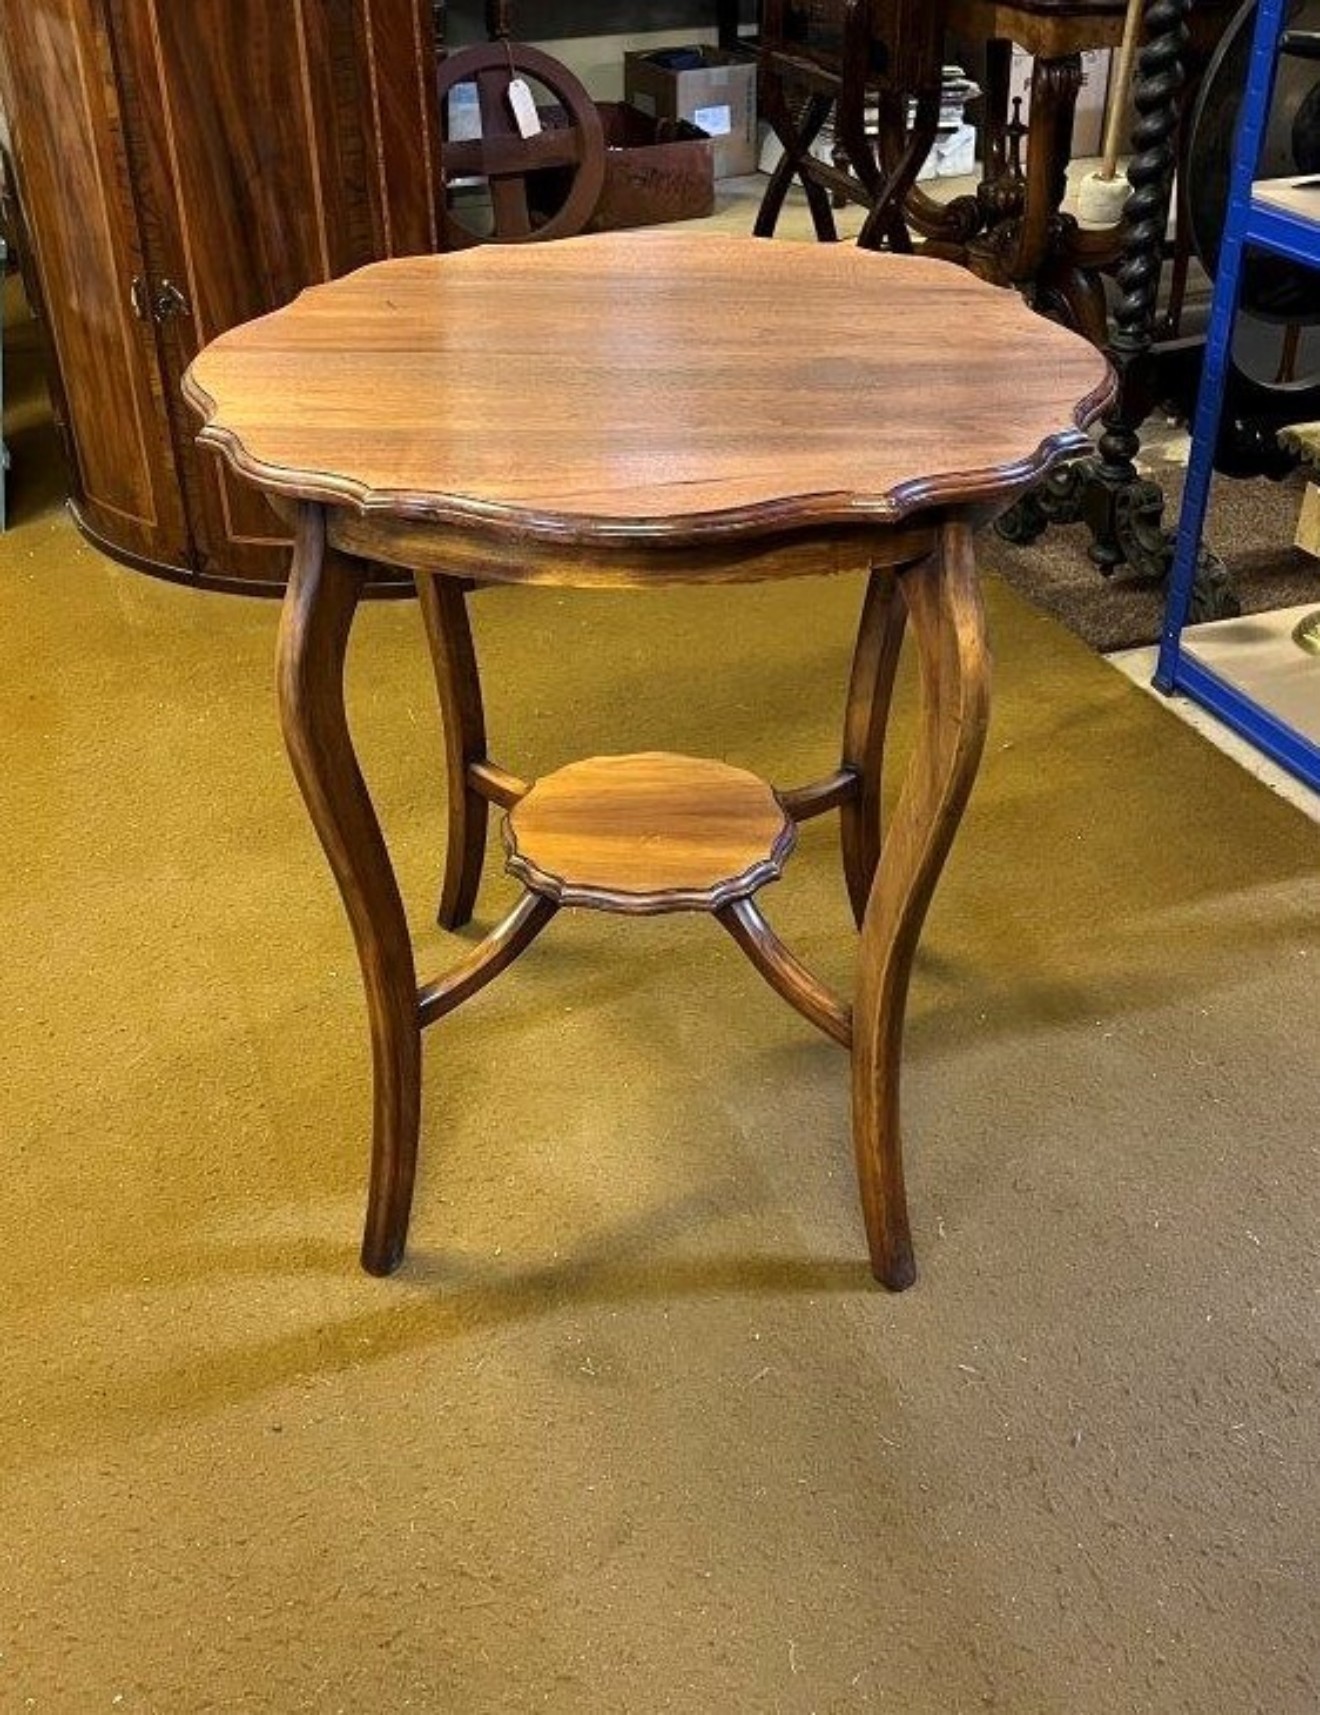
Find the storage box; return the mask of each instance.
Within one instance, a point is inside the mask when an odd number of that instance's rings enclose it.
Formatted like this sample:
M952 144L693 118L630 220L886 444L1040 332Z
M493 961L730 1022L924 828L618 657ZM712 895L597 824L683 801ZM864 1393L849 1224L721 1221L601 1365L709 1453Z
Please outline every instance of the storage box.
M713 140L713 169L715 179L751 173L756 170L756 59L710 46L626 53L624 83L626 103L653 119L684 119L707 133Z
M918 180L940 177L959 177L973 175L975 167L976 129L970 122L963 122L951 128L941 127L927 159L918 175Z
M587 231L604 231L709 216L714 210L714 145L708 133L683 119L653 118L624 103L597 103L607 146L604 186Z

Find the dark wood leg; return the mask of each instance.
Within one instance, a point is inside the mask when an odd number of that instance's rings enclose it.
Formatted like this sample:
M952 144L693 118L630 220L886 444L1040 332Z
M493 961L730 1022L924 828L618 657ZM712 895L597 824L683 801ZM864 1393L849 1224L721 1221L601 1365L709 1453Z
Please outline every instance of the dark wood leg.
M881 143L883 170L879 186L872 194L872 204L858 238L858 246L865 249L880 248L885 241L898 253L910 252L913 246L902 212L921 167L938 135L939 95L931 92L917 97L916 112L910 132L907 127L906 98L881 101Z
M1125 210L1123 259L1117 275L1118 293L1109 352L1120 382L1115 404L1105 419L1093 473L1094 490L1084 510L1094 535L1093 558L1106 570L1128 561L1139 571L1162 576L1168 565L1162 542L1152 555L1148 533L1121 529L1116 495L1140 484L1134 461L1139 445L1138 429L1150 406L1149 354L1153 339L1171 195L1190 0L1148 0L1145 16L1145 44L1140 57L1135 99L1138 114L1132 141L1134 151L1127 173L1133 189Z
M899 578L890 566L871 571L860 619L845 714L841 766L856 772L861 781L857 793L840 806L843 869L855 922L861 927L880 854L882 834L881 805L884 740L907 613Z
M1011 85L1012 42L1006 38L992 37L986 43L986 85L984 97L985 132L982 182L985 187L995 187L1009 169L1009 160L1006 133ZM999 200L997 193L991 200L991 206L995 206Z
M1052 523L1086 522L1092 534L1091 557L1105 575L1126 563L1142 576L1163 579L1172 559L1172 534L1163 528L1164 497L1158 486L1140 477L1136 467L1140 427L1152 403L1151 352L1171 195L1191 0L1147 0L1135 100L1138 115L1128 176L1133 189L1124 216L1122 260L1117 275L1118 295L1107 349L1120 379L1115 402L1104 420L1097 454L1057 471L1006 515L997 528L1006 539L1023 544L1034 540ZM1202 553L1193 605L1196 619L1223 617L1238 610L1223 566L1213 555Z
M974 780L984 742L989 706L989 661L982 604L969 528L950 524L934 554L899 574L920 669L921 695L918 736L893 823L888 829L864 916L853 1017L853 1126L859 1181L875 1278L895 1291L910 1286L916 1274L906 1204L899 1122L900 1059L907 991L920 929Z
M488 800L473 784L471 768L488 760L484 709L464 587L458 580L422 575L417 576L419 600L428 639L443 723L448 797L448 826L444 876L437 916L441 926L453 931L471 920L482 873L488 830Z
M1036 294L1036 307L1044 313L1070 327L1101 349L1106 347L1109 336L1108 310L1102 277L1092 269L1071 263L1060 257L1043 272Z
M797 162L806 156L834 106L831 96L821 94L811 95L799 121L795 119L784 94L781 78L765 69L763 61L760 89L761 109L785 152L770 177L753 226L754 237L772 237L789 190L795 177L800 177L817 239L822 242L836 242L838 234L828 195L822 185L808 175L798 175Z
M1050 58L1038 55L1033 70L1026 176L1019 206L1008 203L1009 214L967 245L968 265L975 274L994 284L1018 286L1030 295L1063 231L1059 210L1066 188L1066 170L1071 144L1075 106L1081 82L1081 57L1076 53ZM1016 186L1016 174L1009 174L1011 185Z
M277 659L278 694L283 733L297 782L339 887L357 947L370 1021L374 1082L373 1140L369 1195L362 1251L363 1266L373 1274L389 1274L402 1259L412 1198L419 1127L421 1054L416 974L406 919L390 859L351 742L344 704L343 671L349 632L365 577L365 568L326 546L324 514L318 506L300 506L293 565L282 612Z

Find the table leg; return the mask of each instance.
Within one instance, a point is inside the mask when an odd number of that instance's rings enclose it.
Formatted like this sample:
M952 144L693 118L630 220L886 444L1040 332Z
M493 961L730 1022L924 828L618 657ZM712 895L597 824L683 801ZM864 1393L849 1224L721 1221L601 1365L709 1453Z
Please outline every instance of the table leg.
M860 777L857 793L840 806L841 853L846 884L856 924L861 927L881 850L881 803L884 740L906 619L906 610L898 577L893 566L871 571L859 624L845 715L841 763Z
M1031 292L1062 232L1060 208L1065 193L1075 108L1082 77L1080 54L1073 53L1050 58L1038 56L1033 67L1031 105L1025 182L1018 191L1016 173L1005 167L1008 185L1004 203L1010 214L967 245L967 262L971 271L994 285L1014 285ZM991 193L986 207L995 206ZM1021 195L1017 203L1007 193Z
M418 574L417 585L441 709L447 773L448 823L444 876L437 918L442 928L455 930L470 922L481 877L488 833L489 807L487 798L473 786L472 765L488 760L483 699L463 584L453 579Z
M417 984L409 931L393 869L350 737L343 694L344 661L351 624L365 578L365 568L326 546L323 509L305 504L299 508L293 565L282 612L277 659L278 696L284 737L298 785L337 882L353 932L365 987L372 1043L374 1103L372 1162L362 1261L369 1273L388 1274L401 1262L411 1203L419 1129L421 1054Z
M1124 563L1140 576L1163 579L1173 555L1173 535L1163 527L1164 496L1156 484L1141 477L1134 463L1140 447L1139 429L1155 399L1152 355L1188 42L1187 18L1194 0L1146 0L1134 100L1138 114L1127 175L1133 189L1124 215L1118 293L1108 351L1118 375L1118 393L1104 420L1096 454L1058 469L999 520L998 533L1017 545L1034 542L1049 525L1086 522L1092 534L1091 557L1105 575ZM1238 612L1238 605L1222 563L1206 550L1198 563L1194 617L1211 620ZM1073 242L1082 249L1097 235L1082 234Z
M853 1019L852 1069L854 1146L873 1269L877 1279L896 1291L910 1285L916 1275L906 1207L899 1125L900 1058L907 991L920 929L974 780L984 742L989 706L989 660L982 603L969 527L949 523L932 555L898 574L919 665L921 687L918 734L893 822L887 830L863 920Z

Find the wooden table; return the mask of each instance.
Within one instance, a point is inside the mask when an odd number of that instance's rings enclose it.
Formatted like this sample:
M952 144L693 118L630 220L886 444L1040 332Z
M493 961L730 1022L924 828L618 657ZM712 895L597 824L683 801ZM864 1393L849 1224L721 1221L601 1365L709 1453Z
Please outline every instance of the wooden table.
M988 659L971 532L1087 440L1080 430L1108 401L1111 373L1094 348L963 271L928 259L656 230L385 262L305 293L293 305L220 337L193 362L185 390L206 419L200 437L296 520L297 541L279 641L279 697L292 764L342 893L362 961L374 1053L374 1140L363 1264L388 1273L404 1254L418 1138L421 1032L509 965L563 905L639 913L697 909L714 915L783 998L851 1053L856 1156L874 1273L894 1289L914 1279L899 1137L899 1061L906 993L919 930L977 769L988 711ZM843 721L839 766L822 779L776 790L737 768L661 753L587 760L529 784L490 758L464 591L468 580L627 588L673 583L734 583L851 571L869 576ZM514 910L455 970L420 985L394 872L346 727L342 679L347 637L369 563L414 571L445 719L450 821L441 921L454 927L471 916L491 803L505 809L509 867L524 886ZM768 926L754 895L783 868L801 819L839 810L844 878L861 934L856 989L850 1005L809 972ZM922 688L918 735L897 809L881 841L880 771L894 670L905 623L913 632Z

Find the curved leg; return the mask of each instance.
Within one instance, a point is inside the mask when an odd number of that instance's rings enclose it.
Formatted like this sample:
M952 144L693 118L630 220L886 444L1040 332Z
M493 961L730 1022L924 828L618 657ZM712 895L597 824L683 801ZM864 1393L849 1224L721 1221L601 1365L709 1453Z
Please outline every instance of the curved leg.
M920 668L921 685L919 731L896 813L887 835L864 916L853 1019L853 1128L859 1178L873 1270L878 1280L898 1291L916 1278L906 1205L899 1124L900 1056L908 985L921 925L969 795L983 746L989 706L989 662L982 605L968 526L945 525L937 551L900 574Z
M845 715L841 763L860 777L859 791L841 806L841 843L844 874L855 922L861 926L881 850L881 799L884 739L907 613L899 579L892 567L872 570L860 618Z
M300 506L293 566L282 613L277 656L278 693L283 733L298 785L339 887L356 942L370 1019L374 1081L373 1147L362 1262L372 1274L389 1274L402 1259L411 1204L419 1126L421 1051L415 969L407 925L391 862L351 743L344 704L343 673L347 641L365 574L364 568L326 546L321 508Z
M483 868L488 828L488 800L472 786L470 767L486 760L485 714L463 584L455 580L422 574L417 577L419 601L428 638L443 724L448 796L448 825L444 876L437 916L440 926L453 931L471 920Z

